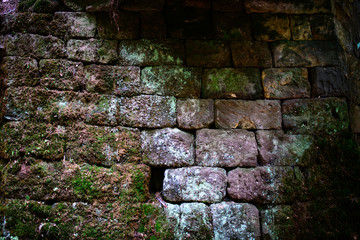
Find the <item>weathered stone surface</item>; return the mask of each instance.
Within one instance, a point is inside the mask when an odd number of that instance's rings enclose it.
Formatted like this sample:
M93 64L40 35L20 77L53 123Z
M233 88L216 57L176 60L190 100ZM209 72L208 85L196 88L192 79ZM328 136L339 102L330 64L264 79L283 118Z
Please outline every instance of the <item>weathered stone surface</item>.
M313 39L309 18L307 15L292 15L291 18L291 27L292 39L295 40L311 40Z
M146 67L141 70L142 93L147 94L152 94L172 96L179 97L190 97L195 98L200 97L201 85L201 68L192 68L177 66L154 66L152 67Z
M259 216L259 212L257 208L253 205L245 203L225 202L221 202L223 203L213 204L209 207L212 218L212 222L214 231L214 239L250 239L259 240L261 237Z
M303 166L307 166L314 162L310 153L312 145L314 141L313 137L306 135L294 135L284 134L283 130L270 131L260 130L256 132L256 136L258 144L258 147L261 158L261 165L289 166L298 165Z
M280 102L275 100L258 100L254 101L234 100L215 100L215 123L217 127L228 129L232 128L255 129L281 129L281 111Z
M84 68L82 62L74 62L66 60L60 59L44 59L40 60L39 64L41 76L41 86L51 89L62 90L71 90L76 91L80 90L84 83Z
M214 41L192 40L187 40L186 43L186 49L187 65L193 66L214 67L227 67L231 65L230 52L229 47L227 43L222 41Z
M124 66L118 66L92 65L85 66L85 82L84 80L85 89L89 92L95 92L105 94L112 94L120 96L129 96L134 95L139 93L141 84L140 79L140 67Z
M65 56L64 42L56 37L48 36L44 36L32 34L16 34L14 35L7 35L5 38L5 45L7 53L10 56L38 57L39 58L59 58Z
M241 12L243 9L243 0L213 0L213 10L216 11L237 12Z
M120 127L115 128L98 126L87 125L82 123L78 123L71 126L66 129L66 158L74 161L78 164L84 162L109 167L115 164L122 164L128 162L138 162L141 160L140 151L140 130L135 129Z
M257 14L252 16L253 18L253 27L254 35L256 40L268 41L285 40L289 40L291 37L290 25L288 15L272 14Z
M176 122L176 99L173 97L165 97L153 95L154 96L146 95L142 95L129 98L121 98L119 102L119 123L126 126L137 127L157 128L164 127L171 127L175 126Z
M97 62L106 64L117 60L117 42L110 40L99 40L95 39L83 40L78 40L70 39L67 43L67 48L66 46L67 53L67 57L72 60L78 60L86 62Z
M46 13L54 12L58 9L59 5L59 2L56 0L26 0L22 1L19 1L19 2L17 10L23 12L27 12Z
M155 0L151 1L143 0L134 0L130 1L124 1L121 3L120 4L120 9L122 9L130 11L139 11L158 10L162 10L163 7L165 3L165 0Z
M175 128L165 128L163 129L143 131L141 134L142 144L142 148L144 156L144 162L151 166L160 167L179 167L190 166L194 164L195 153L194 146L194 136L190 134Z
M339 65L339 55L338 46L336 42L328 41L288 41L284 42L280 42L272 43L272 47L274 56L274 62L276 67L311 67L333 65Z
M170 40L165 41L161 42L152 40L146 40L120 41L119 46L119 65L134 65L138 66L155 65L180 65L184 63L184 59L185 51L184 46L182 41Z
M39 79L38 64L36 60L31 58L19 57L5 57L2 59L2 63L0 67L0 70L4 77L4 82L5 86L9 87L28 86L34 86L39 83Z
M245 10L248 12L272 13L300 14L311 14L323 12L331 12L331 5L330 1L326 0L304 0L300 2L299 1L287 0L245 0Z
M310 84L308 80L308 72L306 68L272 68L263 70L262 74L262 78L264 90L264 94L266 98L275 99L300 98L306 98L310 97Z
M13 13L11 14L0 15L0 32L5 33L17 32L22 33L34 33L46 35L51 31L49 21L50 23L53 17L51 14L37 13Z
M64 5L74 11L80 12L86 10L90 9L90 12L104 11L108 11L113 7L110 0L89 0L85 1L81 0L64 0Z
M54 18L51 24L52 24L53 34L56 36L63 38L68 38L85 37L90 38L95 36L96 28L96 20L95 15L87 13L79 12L58 12L54 14Z
M313 34L314 40L332 40L336 39L336 35L335 30L333 15L331 14L317 14L309 16L310 20L311 27Z
M235 67L262 67L260 68L272 67L272 58L268 43L259 41L253 41L255 42L247 41L235 41L231 43L231 48L232 56Z
M189 129L198 129L208 127L213 123L214 119L214 104L213 100L209 99L190 99L182 100L178 99L177 102L177 123L180 128Z
M197 201L208 203L215 202L220 202L224 197L226 193L226 173L225 169L205 167L186 167L188 168L167 169L165 172L165 176L163 184L163 190L162 192L165 199L172 202Z
M306 133L313 134L319 131L330 133L334 133L348 128L348 116L347 105L345 99L335 98L328 98L324 99L313 99L291 100L287 100L282 104L283 122L283 127L295 133Z
M251 29L251 21L249 16L237 13L221 12L214 12L213 19L215 35L216 39L233 40L252 40Z
M349 110L350 126L352 131L356 133L360 133L360 120L359 122L360 116L360 106L356 105L351 103L350 106Z
M139 38L140 34L140 16L136 13L120 11L122 12L119 12L116 20L112 19L109 13L103 13L97 15L97 28L100 39L115 39L119 40L124 39L134 39Z
M349 89L347 85L346 77L346 73L342 67L316 67L311 70L312 93L313 97L322 96L347 96L348 91Z
M162 12L156 11L146 11L140 13L141 29L141 37L147 39L154 39L152 38L161 39L165 39L167 34L167 29L164 16L163 16Z
M257 145L254 133L247 131L238 129L232 130L203 129L196 132L196 164L200 166L217 167L253 167L257 166Z

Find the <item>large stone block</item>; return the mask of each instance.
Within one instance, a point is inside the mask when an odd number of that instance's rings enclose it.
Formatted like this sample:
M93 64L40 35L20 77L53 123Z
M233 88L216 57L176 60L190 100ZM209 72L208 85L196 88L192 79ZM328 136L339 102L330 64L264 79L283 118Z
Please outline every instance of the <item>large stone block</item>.
M147 94L152 94L172 96L185 98L186 97L196 98L200 97L201 85L201 68L192 68L177 66L154 66L152 67L146 67L141 70L142 93Z
M317 132L335 133L348 128L348 108L345 99L333 98L327 98L325 99L317 99L287 100L282 105L283 123L283 127L295 133L304 133L313 134Z
M167 169L165 172L165 176L163 184L163 190L162 192L165 200L173 202L196 201L208 203L219 202L225 197L226 191L226 171L220 168L200 167L186 167L188 168Z
M309 16L310 20L311 27L313 34L314 40L332 40L336 39L336 35L335 30L333 15L331 14L317 14Z
M287 40L291 39L291 35L289 19L287 15L273 14L256 14L252 16L253 18L253 29L254 35L256 40L266 41Z
M49 32L51 32L51 27L49 23L53 18L52 14L38 13L29 13L31 12L23 13L18 13L12 12L12 14L1 15L0 20L0 33L10 33L14 32L23 33L31 33L35 34L48 35Z
M191 66L214 67L227 67L231 65L230 52L229 46L226 42L220 41L215 41L193 40L187 40L186 43L186 57L187 65Z
M189 129L198 129L208 127L213 123L214 119L214 105L213 100L209 99L188 99L182 100L178 99L177 102L177 123L180 128Z
M312 40L313 38L310 24L309 17L306 15L292 15L291 18L291 27L292 39L295 40Z
M196 132L196 164L201 166L216 167L253 167L257 166L257 145L254 133L247 131L238 129L232 130L203 129Z
M54 18L51 24L52 26L52 30L54 35L62 38L91 38L95 36L96 28L96 19L94 15L88 13L78 12L57 12L54 14Z
M237 13L221 12L214 12L213 19L214 28L215 34L216 39L233 40L252 40L251 29L251 21L249 16L242 14Z
M204 69L202 83L202 97L207 98L230 98L253 99L262 98L262 89L259 70L254 68L214 68L212 69Z
M38 84L39 80L38 63L35 59L22 57L5 57L2 59L2 63L0 67L1 74L3 74L4 78L4 85L8 87L29 86L34 86Z
M185 53L184 45L182 41L173 40L169 40L161 42L152 40L141 39L143 40L120 41L119 46L119 65L134 65L138 66L155 65L180 65L184 63L184 59Z
M310 84L308 80L308 72L306 68L272 68L263 70L262 75L262 79L264 90L264 94L266 98L275 99L302 98L306 98L310 97Z
M360 116L360 106L356 105L351 103L350 105L349 112L350 126L352 131L356 133L360 133L360 120L359 122Z
M140 78L140 68L131 66L117 66L95 65L89 65L85 67L85 82L84 80L85 89L89 92L94 92L104 94L111 94L121 96L129 96L139 94L141 85Z
M272 58L268 43L259 41L232 41L231 44L231 48L232 56L235 67L262 67L260 68L272 67Z
M312 148L311 148L314 141L313 137L306 135L294 135L284 134L283 130L270 131L260 130L256 132L256 137L257 139L259 152L261 157L260 161L262 165L289 166L299 165L302 166L307 166L314 162L311 155Z
M175 128L163 128L165 129L151 130L143 131L141 135L142 143L142 148L144 156L144 162L151 166L160 167L179 167L190 166L194 164L195 153L194 146L194 136L190 134Z
M316 67L311 70L312 93L313 97L324 96L328 97L331 96L336 96L340 97L343 96L347 96L349 88L346 77L346 73L342 67Z
M281 111L280 102L275 100L258 100L254 101L234 100L215 100L215 123L217 127L228 129L234 128L253 129L281 129Z
M209 207L212 218L212 222L214 231L214 239L252 239L257 240L261 239L260 223L259 216L259 212L257 208L253 205L245 203L226 202L222 202L217 204L213 204Z
M274 56L274 62L276 67L311 67L333 65L339 65L339 50L338 46L336 42L328 41L288 41L284 42L282 41L280 42L272 43L272 48Z

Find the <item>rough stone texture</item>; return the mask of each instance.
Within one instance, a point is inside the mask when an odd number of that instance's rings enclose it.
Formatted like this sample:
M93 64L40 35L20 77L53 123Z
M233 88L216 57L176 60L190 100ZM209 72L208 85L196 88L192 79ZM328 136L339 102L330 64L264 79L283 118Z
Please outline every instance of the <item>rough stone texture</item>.
M148 95L142 95L129 98L121 98L119 102L119 123L126 126L135 127L144 127L151 128L170 127L175 126L176 122L176 99L173 97L152 96Z
M287 100L282 104L283 122L283 127L295 133L305 133L312 134L320 131L330 133L335 133L348 128L348 108L345 99L333 98L327 98L325 99L314 99L292 100Z
M175 167L190 166L194 164L195 153L194 146L194 136L190 134L175 128L165 128L163 129L153 130L149 130L143 131L141 135L142 143L142 149L144 156L144 162L151 166L160 167Z
M254 14L253 17L253 29L254 35L256 40L268 41L285 40L289 40L291 37L291 33L290 28L289 19L287 15L261 14Z
M227 67L231 65L230 51L227 43L222 41L214 41L192 40L188 40L186 43L186 50L187 52L186 57L187 65L192 66L215 67Z
M243 0L213 0L213 9L216 11L235 12L241 12L243 9Z
M85 89L89 92L95 92L103 94L114 94L120 96L129 96L134 95L139 93L141 84L140 79L140 68L131 66L115 66L93 65L89 65L85 67L85 82L84 80Z
M262 78L265 98L276 99L299 98L306 98L310 97L310 90L311 92L310 84L308 80L308 72L306 68L272 68L263 70L262 74Z
M121 41L119 43L119 65L135 65L139 66L154 65L180 65L184 63L184 56L185 52L184 45L182 41L171 40L167 40L162 42L151 40L143 40Z
M349 113L350 121L350 126L352 131L356 133L360 133L360 106L350 103Z
M234 100L215 100L215 123L217 127L228 129L232 128L255 129L281 129L281 111L280 102L275 100L258 100L254 101Z
M317 14L309 16L314 39L315 40L332 40L336 39L335 29L333 15L331 14Z
M208 127L213 123L214 119L214 103L212 99L192 99L180 100L180 98L177 102L177 123L180 128L189 129L198 129Z
M86 40L78 40L70 39L67 43L67 57L72 60L78 60L86 62L97 62L106 64L117 60L117 41L92 39Z
M217 167L253 167L257 166L257 145L254 133L247 131L238 129L232 130L203 129L196 132L196 164L200 166Z
M238 14L240 13L218 12L214 12L213 20L214 26L215 37L218 39L231 40L252 40L251 29L251 24L250 17L246 15Z
M179 97L190 97L195 98L200 97L201 85L201 68L190 68L178 66L155 66L153 67L146 67L141 70L142 93L147 94L152 94L172 96Z
M95 36L96 28L96 19L94 15L88 13L78 12L55 12L52 24L52 31L54 35L63 38L70 38L85 37L90 38Z
M197 201L206 203L219 202L223 199L226 193L226 171L220 168L200 167L188 167L186 168L169 169L165 170L165 176L163 184L163 190L162 192L165 199L172 202Z
M16 13L12 12L12 14L0 15L0 33L22 32L31 33L36 33L40 34L47 35L51 30L49 22L53 19L51 14L37 13Z
M140 18L141 24L141 36L142 38L151 39L155 38L158 39L162 39L166 38L167 30L166 24L165 23L165 19L162 13L158 11L147 11L145 12L141 12Z
M253 99L262 98L262 89L259 70L254 68L245 68L241 69L237 68L214 68L212 69L204 69L203 75L202 88L202 97L207 98L230 98Z
M212 217L212 221L214 230L214 239L252 239L257 240L261 239L260 225L259 216L259 212L257 208L253 205L245 203L225 202L214 204L210 205L210 212Z
M313 38L310 24L309 17L306 15L292 15L291 18L291 27L292 39L295 40L312 40Z
M311 70L312 94L313 97L324 96L336 96L340 97L343 96L347 96L348 90L347 82L346 77L346 73L342 67L316 67Z
M44 59L39 61L39 65L41 76L41 86L51 89L62 90L70 90L77 91L81 89L84 83L84 70L83 63L79 62L74 62L66 60L60 59Z
M276 67L311 67L333 65L339 65L339 54L337 42L327 41L282 41L280 42L272 43L272 48L274 56L274 62Z
M231 48L232 56L234 63L235 67L262 67L260 68L272 67L272 58L268 43L259 41L232 41L231 44Z
M283 130L270 131L260 130L256 132L256 136L258 144L258 147L261 158L261 165L289 166L299 165L302 166L307 166L314 163L311 154L312 149L311 148L314 141L313 137L306 135L294 135L284 134Z
M80 0L64 0L64 5L74 11L80 12L86 10L91 12L104 11L108 11L113 7L110 0L90 0L86 1Z
M2 59L2 63L0 67L1 74L3 74L4 78L4 82L5 86L9 87L28 86L36 86L39 82L38 64L36 60L31 58L19 57L5 57Z

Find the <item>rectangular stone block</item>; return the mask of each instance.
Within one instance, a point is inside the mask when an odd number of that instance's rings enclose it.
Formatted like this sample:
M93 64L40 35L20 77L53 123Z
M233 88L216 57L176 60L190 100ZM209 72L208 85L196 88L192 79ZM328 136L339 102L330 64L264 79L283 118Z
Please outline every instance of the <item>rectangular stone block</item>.
M214 67L228 67L231 65L230 52L229 47L227 43L222 41L215 41L193 40L186 40L186 57L187 65L191 66Z
M310 84L308 80L308 72L306 68L271 68L269 69L264 69L262 72L262 79L264 90L264 94L266 98L273 99L303 98L309 98L311 89Z
M310 99L288 100L282 103L283 127L295 133L304 133L313 134L317 132L335 133L344 130L348 128L348 108L345 99L335 98L327 98L323 99Z
M266 41L289 40L291 37L290 25L288 16L279 14L252 14L253 24L253 28L254 36L256 40Z
M155 167L181 167L190 166L194 164L195 153L194 146L194 136L190 134L180 130L176 128L163 128L165 129L151 130L146 130L141 133L142 149L144 156L144 163L148 164Z
M119 65L134 65L138 66L155 65L180 65L184 63L185 51L183 41L173 40L160 41L141 39L143 40L119 41Z
M238 129L232 130L204 129L196 131L196 165L211 167L253 167L257 166L257 145L254 133L247 131Z
M186 129L198 129L208 127L214 122L214 103L212 99L187 99L183 100L179 99L177 101L177 123L178 127Z
M332 41L288 41L284 42L280 42L272 43L272 49L274 57L274 62L276 67L314 67L318 66L339 65L339 56L340 52L337 43Z
M295 40L312 40L313 38L310 24L309 17L308 15L292 15L291 18L291 27L292 39Z
M334 40L336 39L336 35L334 21L334 16L331 14L317 14L309 16L311 27L313 34L314 40Z
M91 38L95 36L96 28L96 19L95 15L89 13L79 12L55 12L53 20L51 23L52 28L52 32L55 36L66 39L71 38Z
M186 97L196 98L200 97L201 85L201 68L192 68L177 66L155 66L151 67L146 67L141 70L142 93L147 94L153 94L171 96L187 98Z
M280 102L275 100L258 100L254 101L234 100L215 100L215 123L217 127L222 128L229 129L233 128L252 129L281 129L281 111Z
M18 13L12 12L11 14L7 14L1 15L0 20L0 32L3 33L14 33L12 32L25 33L23 32L44 35L48 35L49 32L51 32L51 27L49 23L53 18L52 14L40 13L29 13L31 12L23 13Z
M331 96L336 97L347 96L349 91L349 87L347 82L345 70L341 67L318 67L311 69L312 94L313 97L323 96L327 97Z
M183 168L169 169L165 170L165 176L163 184L163 190L162 192L165 200L173 202L195 201L200 202L209 203L220 202L225 197L226 191L226 171L220 168L200 167L189 167Z
M141 85L140 78L140 68L131 66L117 66L95 65L87 65L84 72L85 74L85 78L84 82L85 88L88 92L94 92L102 94L109 94L121 96L129 96L139 94Z
M254 68L214 68L212 69L204 69L203 73L202 82L202 97L207 98L229 98L252 99L262 98L262 89L259 70Z
M251 19L248 15L236 13L222 12L213 12L213 20L215 35L215 39L226 40L252 40L251 29Z
M0 67L0 71L4 78L4 85L8 87L31 86L36 86L39 82L38 62L35 59L22 57L5 57L2 59L2 63Z
M231 51L233 60L235 67L259 67L261 68L272 67L272 58L270 50L267 42L256 41L250 42L252 41L234 41L230 43L231 47Z

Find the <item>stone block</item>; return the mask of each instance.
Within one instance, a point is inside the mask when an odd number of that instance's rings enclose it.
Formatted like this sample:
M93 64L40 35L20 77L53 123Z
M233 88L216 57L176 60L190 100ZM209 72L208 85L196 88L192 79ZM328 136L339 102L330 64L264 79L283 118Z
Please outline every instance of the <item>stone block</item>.
M292 39L295 40L312 40L313 38L310 24L309 17L306 15L292 15L291 18L291 27Z
M146 67L141 70L142 93L147 94L168 95L166 96L184 97L182 98L189 97L196 98L200 97L201 85L201 68L193 68L178 66L155 66L151 67Z
M138 66L155 65L180 65L184 63L184 59L185 53L184 45L182 41L174 40L168 40L160 42L159 41L142 39L143 40L120 41L119 46L119 65L134 65Z
M291 37L290 25L288 16L279 14L255 14L251 17L253 17L253 28L254 36L256 40L266 41L289 40Z
M117 41L109 40L99 40L95 39L83 40L78 40L70 39L67 43L67 48L66 46L67 53L67 57L72 60L75 60L87 62L97 62L105 64L110 63L116 61L118 56L117 53Z
M204 69L203 73L202 86L202 97L207 98L230 98L253 99L262 98L262 89L259 70L254 68L214 68L212 69Z
M89 0L85 1L81 0L64 0L64 5L74 11L79 12L86 11L84 10L91 12L106 11L110 11L112 7L114 7L111 2L111 0Z
M60 5L58 1L56 0L22 0L24 1L20 1L17 7L17 10L21 12L27 12L46 13L52 13L58 10Z
M190 166L194 164L195 153L194 146L194 136L190 134L180 130L176 128L163 128L165 129L151 130L143 131L141 135L142 143L142 149L144 156L144 162L150 166L161 167L179 167Z
M255 42L247 41L232 41L231 44L231 51L233 60L235 67L259 67L261 68L272 67L272 58L268 43L259 41L253 41Z
M51 89L64 90L79 91L82 87L84 83L84 68L82 62L74 62L66 60L60 59L44 59L40 60L39 64L41 76L41 86Z
M52 29L53 34L58 37L67 39L70 38L91 38L95 36L96 28L96 19L95 15L87 13L81 12L57 12L54 14L54 18L51 23Z
M167 97L152 95L142 95L129 98L121 98L119 101L119 110L118 115L120 124L125 126L136 127L156 128L165 127L172 127L176 125L176 99L173 97Z
M140 68L131 66L117 66L95 65L87 65L85 68L85 79L84 83L86 91L95 93L105 94L109 94L121 96L129 96L138 94L140 91L141 82L140 81Z
M318 66L339 65L339 50L338 46L336 42L328 41L279 41L281 42L272 43L272 48L274 56L274 62L276 67L314 67Z
M10 33L14 32L23 33L31 33L35 34L48 35L49 32L51 32L51 27L49 23L53 18L52 14L38 13L26 13L15 13L3 15L0 18L0 33Z
M281 129L281 111L280 102L275 100L258 100L254 101L234 100L215 100L215 123L217 127L222 128L229 129L233 128L252 129Z
M284 129L287 129L294 133L303 133L314 134L318 132L335 133L344 130L348 128L348 108L345 99L335 98L327 98L325 99L309 99L287 100L282 104L283 124Z
M4 85L8 87L29 86L34 86L38 84L39 80L38 63L35 59L22 57L4 57L0 66L0 70L4 77Z
M334 40L336 39L336 35L334 22L333 15L331 14L317 14L309 16L310 20L311 27L313 34L314 40Z
M141 37L147 39L165 39L167 34L167 29L165 21L165 17L163 16L162 12L156 11L146 11L140 13L141 31Z
M213 100L209 99L186 99L182 100L178 99L177 102L177 121L178 127L186 129L198 129L208 127L213 123L214 119L214 104Z
M264 130L260 130L256 132L256 137L257 139L259 152L261 157L260 160L261 165L265 165L286 166L292 166L296 165L303 166L308 166L314 162L311 151L313 151L312 147L315 139L311 136L305 135L297 135L285 134L282 130L268 131Z
M349 89L347 82L345 70L341 67L316 67L311 70L312 94L313 97L324 96L328 97L331 96L335 96L339 97L343 96L347 96Z
M254 239L258 240L261 239L259 212L257 208L253 205L245 203L225 202L220 202L222 203L213 204L209 207L212 218L212 222L214 231L214 239Z
M213 20L215 35L215 39L234 40L252 40L251 29L251 22L250 17L244 14L224 12L214 12L213 16Z
M226 191L226 171L220 168L200 167L188 167L186 168L169 169L165 170L165 176L163 184L163 190L162 192L165 200L173 202L195 201L209 203L220 202L225 197Z
M309 98L311 89L310 84L308 80L308 72L306 68L270 68L262 71L262 79L264 90L264 94L266 98L273 99L303 98Z
M235 12L242 12L244 3L243 4L243 0L214 0L213 3L213 10L216 11Z
M215 167L253 167L257 166L257 145L254 133L244 130L237 129L233 130L203 129L196 132L196 164L200 166Z
M133 0L131 1L124 1L120 3L120 9L122 9L130 11L145 11L152 10L157 11L162 10L165 4L165 0L154 0L150 1L144 0Z
M360 133L360 120L359 122L360 116L360 106L350 103L349 114L350 125L352 132L359 133Z

